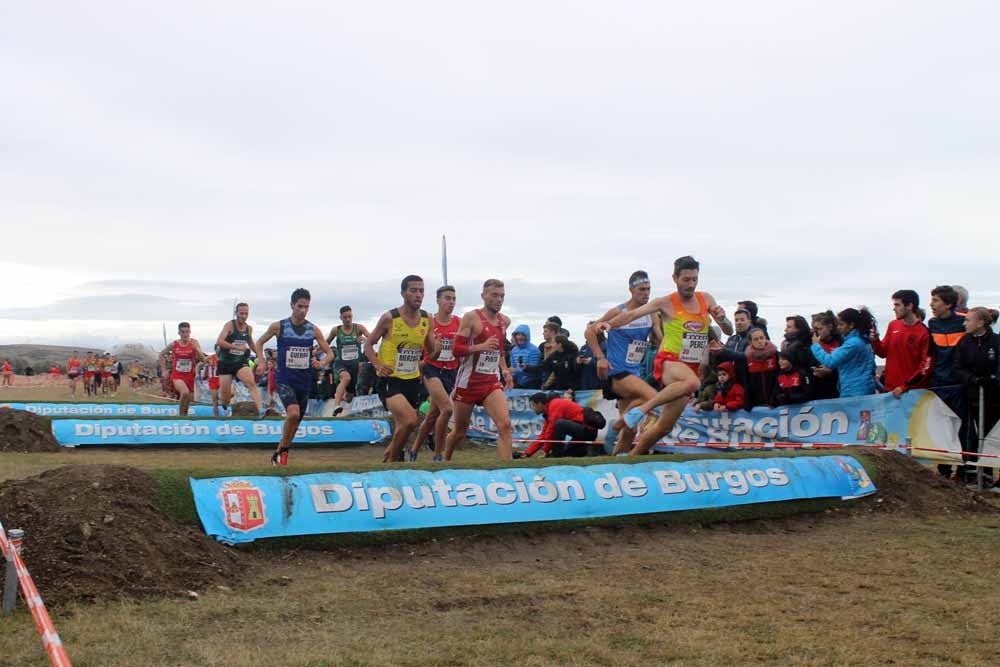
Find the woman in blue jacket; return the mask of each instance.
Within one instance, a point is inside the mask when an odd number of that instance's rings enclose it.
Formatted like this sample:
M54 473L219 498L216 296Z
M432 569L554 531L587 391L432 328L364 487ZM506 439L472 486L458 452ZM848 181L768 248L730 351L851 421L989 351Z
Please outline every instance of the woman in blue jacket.
M814 333L811 348L813 355L822 366L839 372L839 397L861 396L876 393L874 356L870 342L870 335L874 322L872 315L866 308L859 309L849 308L838 313L836 323L838 331L843 338L843 344L829 353L819 343L819 336Z

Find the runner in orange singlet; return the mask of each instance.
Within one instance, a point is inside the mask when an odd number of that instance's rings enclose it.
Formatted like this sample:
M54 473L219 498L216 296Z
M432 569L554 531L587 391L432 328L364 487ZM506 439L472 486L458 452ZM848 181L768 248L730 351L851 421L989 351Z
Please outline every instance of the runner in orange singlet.
M654 407L664 405L662 412L654 424L647 426L631 451L632 455L645 454L662 437L671 431L687 403L688 397L700 387L698 369L706 361L710 318L715 320L726 334L731 334L733 330L724 310L709 293L696 291L699 275L699 264L692 256L677 258L674 264L673 278L677 288L676 293L652 300L643 307L621 313L610 321L597 325L604 330L618 328L640 317L660 312L664 334L662 345L654 363L654 377L662 384L662 388L656 395L640 405L629 410L624 417L625 424L633 430Z
M78 383L82 373L82 362L78 356L78 352L74 351L71 358L67 363L67 376L69 380L69 384L71 391L71 395L75 396Z

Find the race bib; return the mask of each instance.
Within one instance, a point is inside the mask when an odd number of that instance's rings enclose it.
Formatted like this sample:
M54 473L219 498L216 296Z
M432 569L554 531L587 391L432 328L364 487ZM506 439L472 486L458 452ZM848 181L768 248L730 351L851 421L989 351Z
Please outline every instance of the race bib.
M357 345L345 345L340 349L341 359L343 361L356 361L359 357L359 350Z
M475 373L496 375L499 367L500 354L500 350L488 350L480 353L475 369Z
M95 372L96 370L96 366L92 365L88 365L87 367L87 371L90 372Z
M227 351L234 356L242 356L246 354L247 348L245 341L233 341L231 345L235 346Z
M307 369L310 367L311 349L307 347L290 347L286 350L285 365L286 369L299 370Z
M441 350L439 355L437 361L442 362L454 361L453 343L453 339L449 338L440 338Z
M632 340L629 344L626 355L626 363L630 365L640 364L644 359L648 344L648 340Z
M404 348L398 350L396 363L394 372L399 375L403 375L416 373L421 355L421 348Z
M704 357L708 344L708 333L698 333L684 332L682 340L682 345L680 355L680 361L687 363L701 363Z
M191 359L179 359L176 361L175 368L176 372L181 373L188 373L192 372L193 367L193 363Z

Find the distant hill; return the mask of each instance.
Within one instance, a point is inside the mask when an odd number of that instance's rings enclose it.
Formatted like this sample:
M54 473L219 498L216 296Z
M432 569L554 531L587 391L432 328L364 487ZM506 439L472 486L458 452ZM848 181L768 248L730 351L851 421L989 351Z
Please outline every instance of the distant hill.
M22 373L26 367L30 366L37 372L45 372L54 364L65 370L65 365L75 349L82 359L89 352L111 352L118 355L121 361L126 362L137 359L146 367L154 367L157 355L150 347L137 344L122 344L106 350L95 348L21 344L15 345L0 345L0 360L5 358L9 359L16 373Z

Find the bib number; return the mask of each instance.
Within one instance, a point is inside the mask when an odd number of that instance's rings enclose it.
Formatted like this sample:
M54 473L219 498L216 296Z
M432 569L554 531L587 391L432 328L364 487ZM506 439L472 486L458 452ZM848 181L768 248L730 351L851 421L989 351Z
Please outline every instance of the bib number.
M346 345L340 349L341 359L343 361L356 361L359 357L358 345Z
M687 363L701 363L707 350L708 342L708 334L704 333L693 333L687 332L683 335L680 356L681 361Z
M233 341L231 344L235 346L227 351L232 355L241 357L244 356L247 350L246 343L243 341Z
M500 354L500 350L489 350L480 353L475 369L475 373L484 374L496 375L499 367Z
M179 373L188 373L192 372L193 364L191 359L177 359L175 366L175 370ZM110 372L110 369L107 370Z
M294 370L303 370L308 369L310 365L311 349L306 347L290 347L286 350L285 365L286 368Z
M454 360L453 343L453 339L449 338L440 338L441 348L437 361L442 362L449 362Z
M407 375L417 373L419 361L421 356L421 348L404 348L398 351L394 372L398 375Z
M642 363L644 359L646 351L648 347L648 341L644 340L634 340L629 343L626 355L626 364L633 365Z

